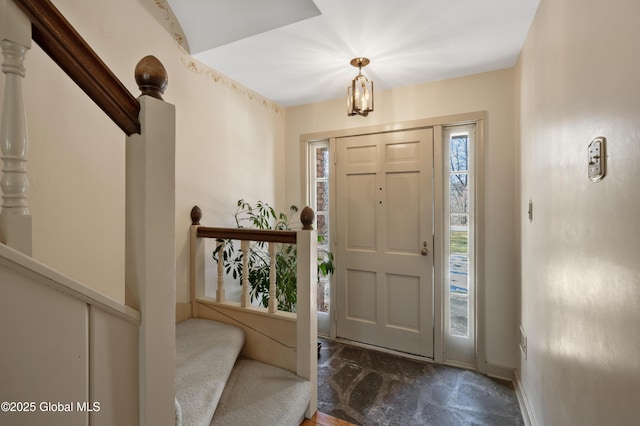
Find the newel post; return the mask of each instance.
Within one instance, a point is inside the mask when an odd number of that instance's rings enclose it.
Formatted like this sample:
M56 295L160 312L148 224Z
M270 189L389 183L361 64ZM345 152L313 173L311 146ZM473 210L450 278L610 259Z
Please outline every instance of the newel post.
M163 101L161 96L167 84L167 74L162 64L154 56L147 56L138 63L135 70L135 77L142 93L139 98L141 133L127 137L126 163L125 303L141 311L142 317L139 334L139 363L140 425L169 425L174 423L175 373L175 107Z
M204 296L205 284L205 261L206 257L205 250L205 240L197 235L198 230L202 216L202 211L198 206L194 206L191 211L191 216L192 224L190 228L190 299L193 319L198 317L198 306L197 299ZM218 291L218 297L220 297L219 289ZM222 265L221 261L218 265ZM222 297L224 300L224 293Z
M32 221L27 202L28 181L26 170L28 141L26 123L25 110L22 92L22 80L25 75L24 61L27 50L31 48L31 22L12 0L0 0L0 42L3 56L2 71L6 75L0 134L0 143L3 165L0 183L2 190L2 210L0 214L0 241L11 247L28 255L32 255Z
M317 233L312 226L315 214L311 208L307 206L302 210L300 218L303 225L302 230L297 232L297 357L297 374L310 380L312 393L306 417L311 418L317 409Z

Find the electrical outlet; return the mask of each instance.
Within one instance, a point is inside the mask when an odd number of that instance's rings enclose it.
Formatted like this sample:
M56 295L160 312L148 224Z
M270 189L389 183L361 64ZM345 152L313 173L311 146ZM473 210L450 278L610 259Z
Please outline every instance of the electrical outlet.
M526 362L527 359L527 337L522 325L520 325L519 330L519 346L522 353Z

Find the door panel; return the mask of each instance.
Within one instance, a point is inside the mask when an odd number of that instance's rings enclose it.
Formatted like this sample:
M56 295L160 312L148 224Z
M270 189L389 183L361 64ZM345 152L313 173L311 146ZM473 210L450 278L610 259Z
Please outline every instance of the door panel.
M433 180L433 134L431 129L416 130L345 138L337 140L337 248L337 281L338 337L433 358L433 259L431 254L423 255L422 248L431 248L433 240L433 209L432 202Z
M347 222L348 226L346 235L347 239L347 243L350 250L359 250L376 251L376 175L372 173L370 174L353 174L348 181L348 192L355 195L345 200L348 204L347 209Z
M416 231L420 226L419 180L421 174L414 172L408 173L399 173L387 174L386 179L387 197L386 232L387 252L414 254L421 249L420 235Z
M386 288L387 308L387 326L415 332L419 332L420 328L420 281L418 277L405 276L392 274L387 274Z
M367 271L360 271L351 269L347 272L348 276L347 299L347 317L351 320L372 323L376 323L376 307L377 305L375 284L375 274Z

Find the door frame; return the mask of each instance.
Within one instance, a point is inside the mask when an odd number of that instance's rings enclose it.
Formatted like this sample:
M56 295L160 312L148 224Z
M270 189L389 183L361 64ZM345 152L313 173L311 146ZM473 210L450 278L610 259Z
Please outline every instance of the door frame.
M301 188L301 197L308 205L309 199L307 165L309 160L307 146L310 141L328 140L331 160L329 171L330 204L329 218L336 216L336 192L335 165L336 139L340 137L359 136L380 133L427 128L433 128L434 144L434 201L441 207L444 199L443 127L466 124L476 124L476 134L474 160L476 165L475 174L475 218L476 222L475 237L475 324L475 332L476 370L482 373L486 372L485 305L485 261L483 251L478 248L484 247L485 235L484 219L485 215L484 190L485 163L486 119L487 111L478 111L416 120L302 134L300 138L301 166L305 181ZM444 221L442 208L435 208L434 213L434 292L433 296L434 306L434 361L441 364L444 360L444 263ZM330 339L336 339L336 325L334 303L330 303L331 328ZM335 284L330 289L332 301L336 300ZM333 245L336 241L334 233L332 240Z

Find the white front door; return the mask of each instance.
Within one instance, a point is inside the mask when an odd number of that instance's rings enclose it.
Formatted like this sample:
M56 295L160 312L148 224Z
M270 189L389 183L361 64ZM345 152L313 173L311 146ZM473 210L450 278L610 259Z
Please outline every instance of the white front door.
M336 177L337 280L337 337L427 357L433 357L433 141L433 129L421 129L337 139Z

